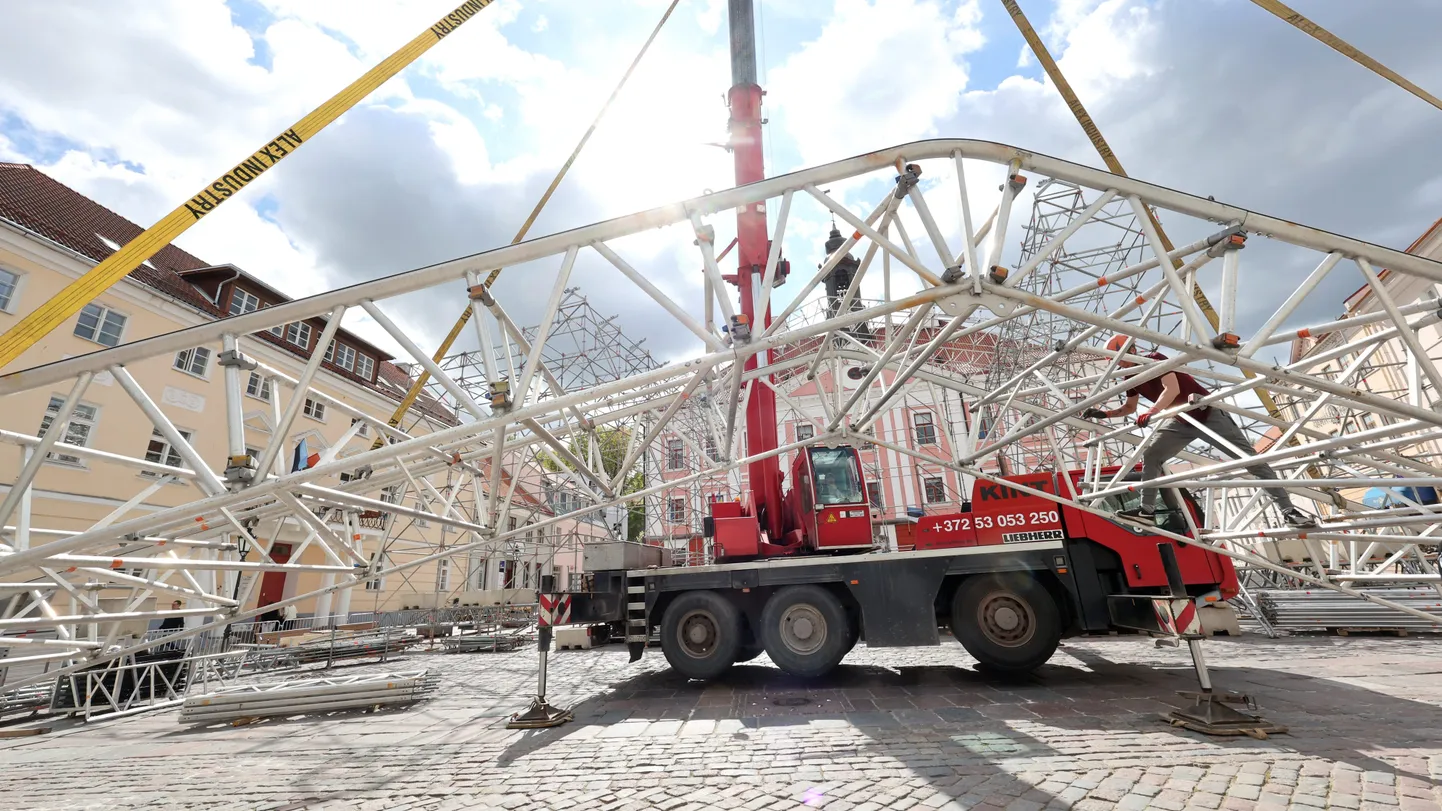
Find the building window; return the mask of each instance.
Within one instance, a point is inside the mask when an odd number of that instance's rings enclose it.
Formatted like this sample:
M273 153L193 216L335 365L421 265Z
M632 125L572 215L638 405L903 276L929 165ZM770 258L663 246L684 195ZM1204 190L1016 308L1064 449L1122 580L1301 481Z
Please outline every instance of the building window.
M467 580L467 590L480 591L486 588L489 561L485 558L479 558L473 555L469 559L469 572Z
M183 350L176 355L173 365L175 369L203 378L206 376L211 355L211 349L203 347L198 347L191 349Z
M374 361L370 356L358 353L354 370L357 375L368 380L374 379Z
M254 372L250 372L248 380L246 390L247 395L268 402L272 400L272 386L270 378L262 376Z
M522 588L527 589L531 588L531 578L532 564L528 561L523 563L523 569Z
M13 272L0 268L0 310L10 311L19 281L19 276Z
M815 428L813 424L809 423L798 423L796 426L796 437L797 441L804 441L814 438L815 432Z
M685 498L671 498L668 502L668 518L670 523L675 524L680 524L685 523L686 517Z
M60 441L75 446L87 446L98 417L98 407L82 403L77 405L68 422ZM51 397L38 434L43 438L64 406L65 398L58 396ZM54 461L72 465L82 465L78 457L53 451L47 458Z
M386 578L383 576L367 581L364 585L364 590L374 592L385 591L385 586ZM380 554L374 558L373 570L378 570L390 567L388 557L384 554Z
M326 404L310 398L306 398L303 407L303 413L308 417L324 422L326 418Z
M390 504L400 504L400 485L392 485L383 488L380 495L380 501Z
M423 498L417 497L414 509L419 512L429 512L428 506ZM416 526L419 528L430 528L430 522L427 518L421 517L416 518Z
M868 482L867 487L869 498L869 503L871 508L879 510L884 508L882 489L880 482Z
M233 288L229 309L229 314L233 316L248 313L259 309L261 303L256 295L244 290Z
M944 482L943 478L939 476L928 476L923 478L924 493L926 503L931 504L940 503L946 501L946 496Z
M355 436L364 437L369 436L369 424L358 418L351 418L351 425L353 426L360 422L360 426Z
M340 368L351 370L355 367L356 352L352 347L332 341L327 350L325 360Z
M682 439L670 439L668 443L667 463L668 469L674 470L683 469L685 462L684 445Z
M91 303L84 306L79 316L74 334L78 337L106 346L112 347L118 345L128 317L105 307Z
M277 337L283 338L287 342L304 349L309 348L311 336L311 326L303 322L292 322L287 324L270 328L269 332Z
M936 431L932 413L925 411L917 411L912 413L912 422L915 435L916 444L937 444Z
M705 445L704 445L706 456L712 461L719 461L719 455L717 451L717 446L715 438L708 435L705 439Z
M145 455L146 461L173 467L180 467L184 464L181 455L158 430L152 433ZM177 429L181 436L188 442L192 442L193 432Z
M436 592L445 592L449 591L450 570L450 560L446 558L442 558L437 561Z

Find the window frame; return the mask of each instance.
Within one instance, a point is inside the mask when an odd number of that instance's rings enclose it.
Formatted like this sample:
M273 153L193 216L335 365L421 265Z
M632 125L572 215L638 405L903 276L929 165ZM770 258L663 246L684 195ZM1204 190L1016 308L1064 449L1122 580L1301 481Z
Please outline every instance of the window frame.
M325 423L327 418L327 404L323 401L310 397L306 397L302 410L303 415L318 422Z
M95 344L112 348L122 343L125 329L128 325L129 315L106 305L93 302L89 302L83 306L77 317L76 326L72 333L74 336ZM103 335L105 326L112 315L120 319L116 335L115 343L108 343L98 339ZM82 321L88 311L93 309L99 311L94 331L88 336L81 333Z
M667 519L669 524L679 525L687 523L686 506L686 499L683 497L668 497L667 504ZM679 518L677 508L679 504Z
M877 481L867 481L866 485L868 502L871 508L878 511L885 509L884 494L881 482Z
M929 475L923 474L921 483L924 502L927 504L934 504L945 503L947 500L945 477L941 475ZM931 482L936 482L937 492L940 498L932 499Z
M938 444L938 435L936 427L934 414L928 410L913 410L910 415L910 419L913 431L913 437L917 445L933 445ZM923 433L928 438L924 438Z
M64 423L64 434L56 441L88 448L98 422L102 407L81 400ZM60 410L65 404L66 396L52 393L42 418L41 426L36 435L43 437L60 415ZM89 469L82 457L66 454L52 450L47 455L44 462L80 469ZM71 425L82 408L89 408L93 416L80 418L80 425L85 427L84 441L80 443L69 443ZM48 419L50 424L45 424Z
M386 590L386 576L382 575L381 577L371 579L365 582L364 587L364 591L377 592L382 592ZM375 558L375 562L374 569L378 570L387 568L389 564L389 556L384 553L380 553Z
M359 376L368 380L374 380L376 363L375 358L360 352L356 352L356 367L352 371ZM360 367L364 364L367 368L363 372Z
M795 425L796 439L799 442L815 438L815 425L809 422L800 422ZM803 429L809 432L806 436L802 436Z
M5 267L0 266L0 291L3 291L5 284L3 280L6 275L13 277L8 293L0 294L4 297L0 299L0 312L15 313L15 305L20 297L23 282L26 275Z
M199 346L177 352L172 364L172 369L203 380L208 380L210 365L213 354L212 350L207 347ZM192 368L196 357L203 357L200 371L196 371ZM203 356L197 354L204 352Z
M233 317L256 311L264 306L258 296L242 288L232 286L231 294L227 310L229 316ZM254 300L254 305L248 309L244 308L244 304ZM237 312L237 301L242 302L242 308Z
M247 380L245 393L248 396L263 402L269 403L273 402L274 395L273 386L273 381L270 377L262 375L255 371L251 371ZM258 388L258 392L251 391L251 381L259 380L261 384Z
M676 438L667 440L667 470L685 470L685 445L682 439Z
M159 429L153 429L152 435L149 439L143 458L148 462L174 468L184 468L184 460L176 448L160 433ZM176 429L182 437L194 447L195 431L178 427ZM161 458L157 459L151 459L152 452L150 446L158 441L161 445L163 450L157 454ZM150 471L141 471L141 475L155 477L161 474ZM169 460L173 454L176 463L172 464Z

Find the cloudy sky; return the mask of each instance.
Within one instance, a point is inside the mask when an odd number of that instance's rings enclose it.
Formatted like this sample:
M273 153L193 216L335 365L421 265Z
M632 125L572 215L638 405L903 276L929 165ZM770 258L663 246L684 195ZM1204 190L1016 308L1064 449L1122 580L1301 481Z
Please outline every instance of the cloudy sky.
M231 262L298 296L507 244L666 6L668 0L500 0L178 241L210 263ZM1022 0L1027 10L1131 175L1402 249L1442 213L1442 114L1242 0ZM34 165L145 226L452 9L454 0L0 0L0 158ZM995 0L757 0L769 175L930 136L997 140L1096 166L1100 162ZM731 185L722 98L730 82L724 0L685 0L531 234L538 236ZM1442 53L1434 47L1442 6L1432 0L1295 0L1297 9L1426 88L1442 93ZM690 349L665 323L636 315L635 304L599 275L577 274L584 293L665 358ZM663 239L637 243L629 256L665 289L699 300L699 267L689 243ZM459 312L460 297L434 294L398 303L395 314L429 349ZM789 231L786 249L798 268L815 267L826 224L813 216ZM502 277L497 292L524 323L542 299L520 270ZM1354 271L1329 278L1330 317L1360 281Z

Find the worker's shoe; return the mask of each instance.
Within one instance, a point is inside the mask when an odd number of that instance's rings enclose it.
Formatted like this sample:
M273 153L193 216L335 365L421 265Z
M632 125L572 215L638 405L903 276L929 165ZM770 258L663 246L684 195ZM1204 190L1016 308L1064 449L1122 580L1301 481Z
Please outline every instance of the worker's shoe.
M1318 526L1317 520L1312 516L1301 511L1293 506L1282 510L1282 516L1284 520L1290 527L1297 528L1310 528Z
M1116 515L1120 518L1143 524L1156 526L1155 511L1146 511L1140 508L1117 511Z

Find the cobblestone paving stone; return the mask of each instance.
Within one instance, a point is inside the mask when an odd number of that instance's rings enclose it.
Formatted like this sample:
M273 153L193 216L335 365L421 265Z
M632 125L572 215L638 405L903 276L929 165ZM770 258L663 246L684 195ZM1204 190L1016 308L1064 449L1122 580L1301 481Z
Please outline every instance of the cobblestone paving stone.
M1075 809L1442 809L1442 641L1430 638L1295 637L1276 641L1249 637L1205 642L1217 686L1254 695L1267 717L1292 731L1269 739L1207 738L1160 722L1179 689L1196 688L1186 653L1127 638L1068 641L1049 665L1025 681L986 680L957 646L895 650L857 648L838 672L815 684L793 680L758 659L714 685L687 684L669 673L658 650L632 666L621 646L552 654L551 699L575 710L576 722L547 731L508 731L502 725L534 689L535 653L445 655L416 653L399 662L338 669L341 674L432 667L444 679L437 697L408 709L275 720L239 727L186 728L170 710L81 727L58 722L48 736L0 741L0 808L9 809L516 809L599 809L603 811L821 808L830 811L915 811Z

